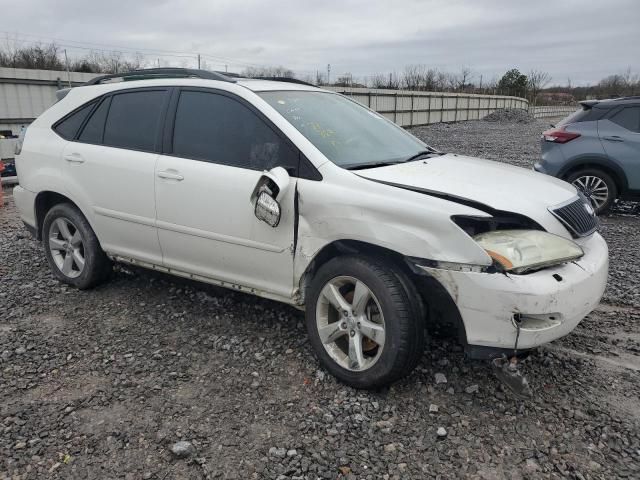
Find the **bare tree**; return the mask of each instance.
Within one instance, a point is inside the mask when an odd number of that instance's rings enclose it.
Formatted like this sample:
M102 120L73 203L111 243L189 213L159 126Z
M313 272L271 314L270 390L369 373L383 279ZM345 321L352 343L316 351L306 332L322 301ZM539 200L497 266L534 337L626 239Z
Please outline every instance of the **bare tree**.
M535 105L539 92L551 81L551 76L547 72L531 69L527 77L527 87L529 91L530 97L530 101Z
M282 66L266 66L264 67L247 67L242 73L242 75L251 78L260 77L283 78L295 78L295 74L292 70Z
M60 58L60 48L55 44L43 45L39 44L29 47L18 47L10 43L8 39L0 54L0 66L14 68L54 70L64 70L64 65Z
M456 85L455 88L459 91L463 91L470 85L470 81L472 77L472 70L467 66L463 66L460 71L455 77L455 81Z
M383 89L387 88L388 82L388 76L382 73L378 73L371 76L368 83L372 88Z
M417 90L420 88L423 75L424 66L420 65L407 65L404 69L401 79L401 84L403 88L410 90Z

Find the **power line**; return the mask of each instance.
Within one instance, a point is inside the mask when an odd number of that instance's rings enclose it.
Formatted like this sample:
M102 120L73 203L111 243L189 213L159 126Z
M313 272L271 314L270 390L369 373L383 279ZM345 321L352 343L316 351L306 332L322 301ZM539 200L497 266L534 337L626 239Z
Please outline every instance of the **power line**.
M186 58L197 59L198 55L205 57L220 63L221 65L230 64L248 67L265 67L266 65L242 61L220 56L204 53L144 48L126 47L109 44L96 43L58 38L32 34L4 31L0 31L0 34L7 35L7 41L14 41L22 43L37 44L46 41L71 49L78 49L88 51L94 51L124 53L138 54L158 57ZM39 40L27 40L20 38L20 36L34 38ZM11 39L9 36L15 36Z
M45 41L70 50L138 55L151 59L151 63L156 64L159 57L182 59L190 59L197 65L198 58L211 60L228 71L229 66L263 68L272 66L267 64L254 63L208 53L146 48L125 47L118 45L73 40L26 33L13 32L0 30L0 34L6 35L6 42L14 41L21 44L38 45ZM312 75L316 72L312 70L292 69L297 74ZM29 36L32 40L23 38Z

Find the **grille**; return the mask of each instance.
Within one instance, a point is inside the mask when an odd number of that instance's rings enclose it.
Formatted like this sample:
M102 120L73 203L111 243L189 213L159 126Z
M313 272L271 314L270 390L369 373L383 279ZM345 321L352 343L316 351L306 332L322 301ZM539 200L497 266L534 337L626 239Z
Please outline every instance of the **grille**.
M590 207L588 201L581 198L579 198L574 201L558 207L550 208L551 213L559 219L566 227L570 232L574 238L588 236L598 229L599 223L597 218Z

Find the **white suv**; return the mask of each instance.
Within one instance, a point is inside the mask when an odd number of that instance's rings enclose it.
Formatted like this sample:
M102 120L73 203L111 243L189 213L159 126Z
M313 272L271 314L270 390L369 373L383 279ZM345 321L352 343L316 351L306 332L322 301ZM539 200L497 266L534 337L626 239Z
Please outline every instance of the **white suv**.
M351 386L366 388L383 386L411 372L423 354L426 326L442 322L454 328L470 355L477 357L538 346L569 333L599 302L607 279L608 253L592 209L570 184L532 171L485 160L438 152L378 114L343 96L300 83L231 78L218 73L178 69L159 69L98 78L84 86L73 89L27 128L16 160L19 182L13 193L23 221L42 243L48 261L58 280L85 290L107 279L113 261L124 262L273 299L306 309L308 336L319 359L330 372Z

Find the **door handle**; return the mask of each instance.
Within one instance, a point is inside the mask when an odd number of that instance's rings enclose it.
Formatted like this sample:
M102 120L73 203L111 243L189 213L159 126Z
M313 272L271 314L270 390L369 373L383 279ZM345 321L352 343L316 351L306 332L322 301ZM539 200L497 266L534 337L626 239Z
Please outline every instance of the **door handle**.
M180 181L184 180L183 176L175 172L169 171L159 171L156 175L160 178L173 180Z
M622 137L615 135L611 136L607 136L603 137L605 140L619 142L624 142L624 140Z
M74 163L84 163L84 159L80 154L76 153L71 153L73 154L68 154L64 156L64 158L67 162Z

